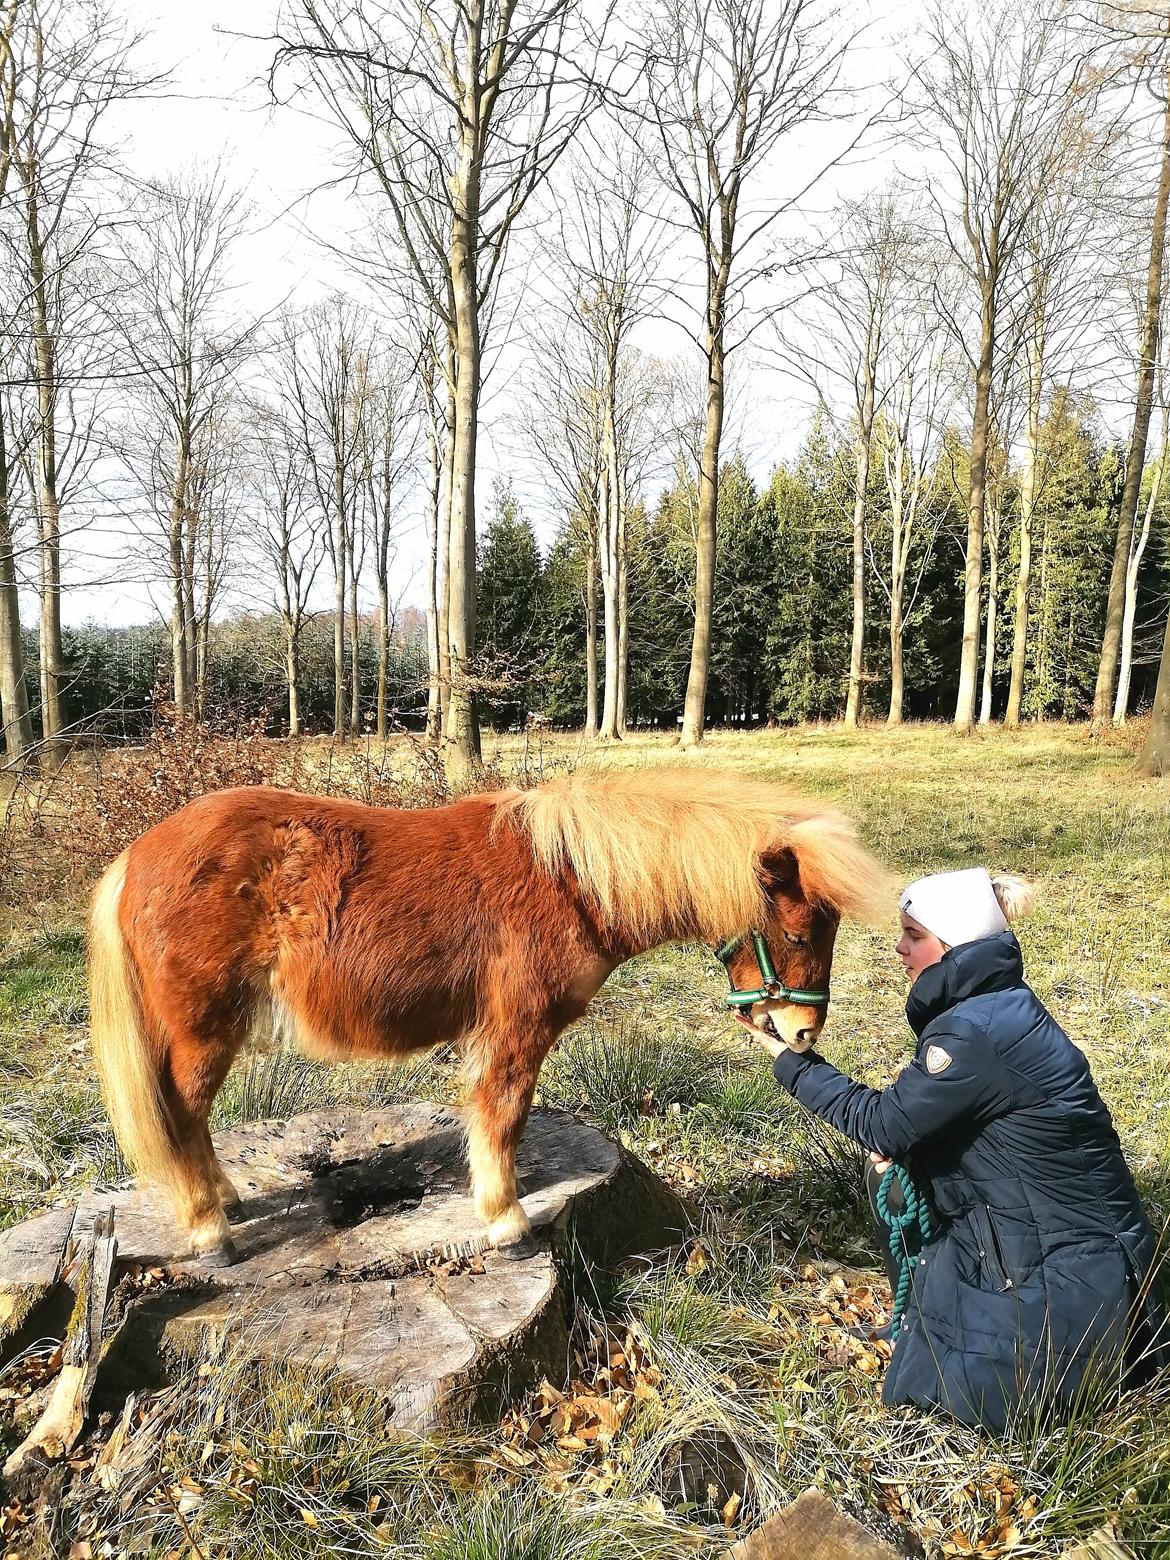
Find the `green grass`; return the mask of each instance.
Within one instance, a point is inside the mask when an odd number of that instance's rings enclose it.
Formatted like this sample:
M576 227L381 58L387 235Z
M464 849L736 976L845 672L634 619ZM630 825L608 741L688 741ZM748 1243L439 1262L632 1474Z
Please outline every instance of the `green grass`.
M365 1408L326 1382L307 1392L281 1371L260 1382L219 1364L180 1393L176 1431L155 1450L154 1490L193 1480L203 1492L188 1520L204 1553L249 1559L309 1554L574 1557L716 1553L723 1542L727 1481L736 1486L738 1533L812 1484L875 1524L893 1510L934 1560L956 1532L993 1555L997 1522L1016 1521L1010 1556L1052 1556L1111 1517L1142 1554L1170 1554L1170 1382L1161 1380L1115 1404L1086 1404L1071 1426L1024 1422L1002 1443L928 1415L886 1412L878 1400L880 1369L864 1344L844 1343L822 1319L841 1296L882 1298L855 1148L809 1120L772 1083L765 1058L747 1046L723 1010L724 975L705 950L666 948L624 965L546 1062L539 1099L595 1118L700 1205L702 1226L690 1249L652 1272L602 1281L577 1319L576 1367L596 1391L589 1339L603 1323L634 1346L659 1383L633 1403L610 1447L565 1455L543 1447L519 1468L502 1456L500 1429L428 1444L388 1437ZM1038 912L1019 928L1030 979L1089 1057L1155 1222L1170 1217L1170 786L1133 777L1134 731L1094 746L1083 731L1048 728L959 739L940 727L897 731L821 729L713 736L699 754L682 756L660 736L587 752L554 738L547 758L600 764L725 763L832 799L854 816L865 839L902 877L975 861L1037 877ZM0 1219L22 1216L111 1171L112 1157L85 1050L81 938L18 924L0 962ZM875 1086L890 1080L911 1053L891 910L887 932L844 927L838 942L830 1017L821 1048L845 1069ZM459 1080L449 1055L386 1067L324 1068L275 1052L238 1063L216 1106L218 1124L336 1104L456 1095ZM189 1543L174 1515L157 1511L159 1555ZM513 760L515 744L501 742L501 768Z

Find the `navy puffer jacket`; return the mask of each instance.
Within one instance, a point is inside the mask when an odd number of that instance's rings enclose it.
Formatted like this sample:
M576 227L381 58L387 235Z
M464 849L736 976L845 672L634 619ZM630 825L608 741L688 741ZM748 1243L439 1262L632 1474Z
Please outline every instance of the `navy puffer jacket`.
M887 1090L875 1091L845 1076L815 1052L780 1054L774 1075L804 1106L868 1149L907 1165L927 1189L940 1225L918 1257L911 1295L883 1388L885 1403L943 1407L960 1420L1002 1433L1017 1402L1068 1405L1091 1367L1118 1381L1136 1357L1165 1335L1159 1283L1148 1283L1157 1245L1122 1154L1116 1131L1084 1057L1026 985L1018 940L1007 932L955 947L916 978L907 1002L907 1017L919 1041L914 1059Z

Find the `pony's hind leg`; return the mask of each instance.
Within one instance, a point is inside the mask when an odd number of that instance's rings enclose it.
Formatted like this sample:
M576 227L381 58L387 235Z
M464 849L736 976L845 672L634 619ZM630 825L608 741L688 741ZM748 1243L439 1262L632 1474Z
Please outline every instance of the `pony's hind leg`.
M171 1045L171 1098L169 1103L177 1153L185 1171L175 1194L177 1216L188 1236L188 1248L208 1266L228 1265L238 1258L225 1212L225 1204L239 1204L238 1195L217 1161L207 1124L211 1106L238 1047L234 1040L213 1040Z
M515 1165L516 1150L530 1110L540 1063L551 1040L541 1044L534 1040L519 1042L512 1036L506 1044L485 1044L480 1050L481 1064L472 1096L468 1138L468 1154L475 1211L487 1226L488 1240L496 1247L513 1246L530 1235L530 1223L519 1202Z

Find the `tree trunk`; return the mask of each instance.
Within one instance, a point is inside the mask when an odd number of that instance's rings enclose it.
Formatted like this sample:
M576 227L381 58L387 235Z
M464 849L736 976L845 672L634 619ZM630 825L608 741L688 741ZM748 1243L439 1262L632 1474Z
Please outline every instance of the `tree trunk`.
M726 256L713 283L709 301L706 334L707 388L706 420L700 469L696 556L695 621L680 743L684 747L700 744L704 733L706 691L710 666L713 594L715 573L719 462L725 398L724 329L723 312L730 261Z
M56 455L55 420L57 390L55 344L48 326L46 287L36 205L30 190L27 225L32 274L31 298L38 393L38 467L40 538L40 639L41 723L46 762L56 768L63 759L63 745L59 735L63 725L61 690L63 655L61 631L60 516Z
M187 662L187 681L192 712L199 718L198 699L199 689L197 643L197 621L194 578L195 573L199 499L197 494L194 504L188 504L184 515L183 620L183 644Z
M598 477L598 527L604 618L604 677L603 700L599 737L603 740L618 739L617 712L619 653L619 582L617 547L617 502L612 476L616 463L613 452L614 426L611 394L612 380L607 390L603 429L602 457Z
M1091 730L1098 735L1109 719L1113 701L1123 624L1126 571L1130 555L1145 457L1159 345L1163 263L1168 201L1170 197L1170 76L1168 72L1161 152L1160 174L1153 220L1134 419L1111 570L1104 631L1093 705Z
M1125 723L1128 709L1132 672L1133 640L1136 617L1138 581L1142 561L1148 542L1163 482L1167 455L1167 440L1170 435L1170 408L1163 408L1161 449L1153 477L1141 528L1127 564L1125 597L1117 693L1113 713L1113 724L1118 727Z
M598 730L597 621L597 534L595 528L591 533L588 548L586 570L585 603L586 706L584 736L590 739L596 737Z
M450 562L449 635L451 662L449 717L444 749L444 766L449 784L456 790L468 788L476 779L481 763L480 733L471 678L475 644L476 584L475 471L480 379L480 338L476 247L479 219L479 161L473 140L477 122L466 127L456 179L456 212L452 227L451 268L457 326L455 431Z
M990 724L992 709L999 560L1000 531L1002 518L997 512L993 514L987 528L989 556L988 601L982 689L979 725Z
M334 494L335 509L334 526L334 570L335 574L333 639L334 643L334 736L341 739L345 734L345 624L348 545L345 482L340 449L334 449Z
M616 721L618 737L624 737L626 729L628 674L628 576L626 552L626 507L624 485L619 477L617 492L618 524L617 532L618 610L618 675Z
M970 732L974 724L979 660L981 605L982 560L986 495L986 469L990 424L990 401L995 339L995 316L991 290L985 290L982 314L980 357L976 377L976 394L972 428L969 493L969 509L964 591L964 614L959 686L954 726L961 733Z
M171 636L173 691L175 706L182 715L188 713L191 705L191 690L189 678L189 662L186 650L185 534L186 526L187 491L190 479L190 453L184 434L180 433L177 445L168 534L171 599Z
M299 625L294 625L291 620L286 620L285 626L286 640L286 672L288 696L289 726L289 738L298 738L301 734L301 723L299 697Z
M450 635L450 569L454 484L456 420L456 358L454 344L449 342L446 361L447 415L443 457L444 461L445 487L441 521L437 593L439 614L438 631L440 670L439 682L440 698L440 728L444 740L448 731L451 678Z
M439 567L440 531L442 522L441 499L442 472L434 398L434 381L433 364L428 357L424 381L424 394L427 406L427 428L430 481L428 496L428 563L426 617L428 676L428 690L426 742L437 748L441 735Z
M1043 372L1043 339L1038 335L1029 345L1029 373L1026 454L1020 498L1019 535L1020 553L1014 600L1013 640L1009 691L1004 723L1007 728L1017 728L1020 722L1026 661L1027 638L1033 531L1038 482Z
M0 717L3 721L4 746L8 764L18 763L33 742L20 628L19 601L8 498L9 476L4 426L0 420Z
M362 732L363 726L360 690L360 633L358 595L358 568L356 536L356 516L351 516L347 527L349 534L348 576L349 610L350 680L350 732L356 736Z
M1170 776L1170 615L1168 615L1149 730L1140 762L1140 772L1153 777Z
M855 497L853 511L852 633L848 689L844 723L847 728L856 728L861 720L865 615L865 548L867 495L871 457L875 391L875 373L871 346L867 339L862 404L860 408L858 438L855 450Z

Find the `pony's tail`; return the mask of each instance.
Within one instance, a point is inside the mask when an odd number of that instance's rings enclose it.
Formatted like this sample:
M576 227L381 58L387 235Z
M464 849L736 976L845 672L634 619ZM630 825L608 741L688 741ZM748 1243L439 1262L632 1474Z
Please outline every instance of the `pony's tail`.
M157 1182L173 1192L180 1190L186 1181L162 1095L159 1059L148 1035L139 982L119 923L118 912L128 861L125 852L106 870L93 895L89 924L89 977L92 1047L110 1122L125 1159L142 1177Z

